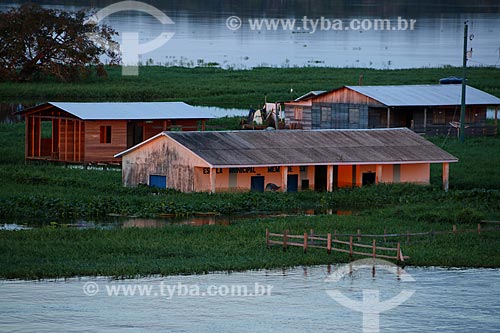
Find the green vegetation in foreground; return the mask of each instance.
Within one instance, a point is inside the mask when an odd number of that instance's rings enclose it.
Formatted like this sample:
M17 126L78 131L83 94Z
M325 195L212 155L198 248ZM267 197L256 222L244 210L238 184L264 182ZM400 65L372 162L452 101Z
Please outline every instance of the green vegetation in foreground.
M123 77L121 67L108 67L109 79L94 77L82 82L68 84L49 80L33 83L0 83L0 101L11 102L80 101L159 101L180 100L196 105L245 108L256 107L263 102L266 94L268 101L287 100L297 97L311 90L328 90L345 85L357 85L362 74L364 85L405 84L436 84L440 78L451 76L462 76L462 68L454 67L390 70L381 70L360 68L257 68L250 70L230 70L201 67L193 68L173 67L145 66L140 68L138 77ZM500 97L500 89L497 79L500 75L500 68L472 67L468 69L468 84ZM294 91L291 95L290 88Z
M110 230L88 229L84 230L43 228L35 230L11 231L0 231L0 250L3 254L0 258L0 277L30 279L96 275L120 277L134 277L155 274L169 275L243 270L345 262L349 260L348 255L335 252L328 256L325 250L311 249L305 255L300 248L294 247L285 252L279 247L265 248L265 227L277 232L288 228L292 234L301 234L306 230L313 228L317 234L325 234L335 229L342 233L355 233L358 227L367 233L382 233L385 225L389 232L405 232L408 227L413 231L450 230L452 225L442 222L418 222L393 216L390 210L368 211L354 216L339 216L295 217L255 220L245 220L229 226L203 226L199 227L174 225L158 229L118 229ZM401 238L403 253L412 257L407 264L420 265L500 267L500 239L498 231L493 233L448 235L431 238L413 238L411 243L407 244ZM460 224L459 230L475 226ZM386 245L394 248L394 242Z
M312 228L319 234L336 230L340 233L355 233L358 227L365 233L382 233L385 226L391 232L451 230L453 224L457 224L459 229L474 228L481 219L500 219L500 138L468 138L464 145L455 139L433 138L434 142L459 158L461 162L450 166L450 178L451 190L447 193L441 190L440 167L432 167L432 186L398 185L386 185L338 190L332 193L223 193L212 195L204 193L187 194L143 188L129 189L121 186L120 172L73 169L52 165L23 163L24 124L0 124L0 219L4 222L34 219L40 223L57 220L83 218L105 218L108 213L143 216L156 216L161 213L187 214L199 211L216 211L226 214L253 210L288 211L307 208L353 210L352 216L327 215L245 220L229 226L193 226L171 225L158 229L77 230L65 228L45 228L17 231L0 230L0 277L29 279L89 275L105 275L118 277L157 274L199 273L222 270L226 271L342 262L349 259L346 255L336 253L329 256L324 251L313 249L304 255L299 248L292 248L284 254L280 248L265 249L264 241L265 227L277 233L287 228L293 233L300 234ZM404 254L411 256L410 265L425 265L491 267L500 267L500 233L447 235L413 240L411 244L403 244Z

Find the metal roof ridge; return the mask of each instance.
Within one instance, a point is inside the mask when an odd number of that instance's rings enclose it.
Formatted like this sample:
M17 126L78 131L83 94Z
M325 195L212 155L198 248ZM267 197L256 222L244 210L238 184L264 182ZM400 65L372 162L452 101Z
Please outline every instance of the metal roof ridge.
M294 130L290 129L280 130L273 130L269 131L263 130L234 130L212 131L191 131L181 132L169 131L165 131L162 133L171 134L181 134L190 135L196 133L260 133L293 133L316 132L364 132L387 131L400 131L402 130L417 134L408 128L406 127L395 127L393 128L382 128L360 129L312 129Z

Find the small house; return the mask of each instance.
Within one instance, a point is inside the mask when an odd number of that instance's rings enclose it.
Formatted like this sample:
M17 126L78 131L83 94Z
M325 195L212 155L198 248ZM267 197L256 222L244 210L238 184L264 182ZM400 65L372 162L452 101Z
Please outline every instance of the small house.
M307 130L200 132L163 132L117 155L122 158L122 179L125 186L136 186L140 184L174 189L184 192L261 191L272 189L288 192L307 190L331 191L337 188L359 186L382 183L407 183L430 184L430 163L439 163L443 165L443 187L448 188L449 163L457 162L456 158L409 129L393 129L357 130Z
M163 131L173 130L182 131L196 131L205 129L205 121L213 117L196 107L180 102L128 103L75 103L49 102L23 110L20 114L25 117L26 130L25 137L25 159L30 160L43 160L57 162L89 164L96 163L119 163L114 155L143 141Z
M311 92L285 104L286 125L290 128L317 129L362 129L407 127L418 133L429 135L456 135L459 129L461 102L461 84L440 84L438 85L400 85L378 86L346 86L329 91L317 91ZM499 98L478 89L466 86L466 135L496 135L498 114ZM488 107L495 108L495 125L486 125L486 115Z

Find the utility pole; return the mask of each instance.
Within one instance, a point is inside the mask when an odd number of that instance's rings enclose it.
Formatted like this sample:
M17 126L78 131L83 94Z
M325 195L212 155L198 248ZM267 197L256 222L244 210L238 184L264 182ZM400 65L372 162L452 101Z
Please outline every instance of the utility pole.
M463 57L463 67L462 86L461 105L459 137L460 141L463 142L465 141L465 126L466 116L465 118L466 110L466 79L467 57L467 47L468 29L468 25L466 20L464 23L464 34Z

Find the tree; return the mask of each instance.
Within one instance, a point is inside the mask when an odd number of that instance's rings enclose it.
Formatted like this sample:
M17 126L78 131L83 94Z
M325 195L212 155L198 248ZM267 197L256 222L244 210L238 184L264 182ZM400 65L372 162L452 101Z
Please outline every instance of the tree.
M118 33L108 26L85 22L90 15L83 11L73 12L66 12L61 10L45 9L35 4L25 4L18 8L13 8L6 12L0 13L0 79L23 82L32 80L43 75L54 76L65 82L75 80L87 76L92 66L96 66L99 74L103 75L101 57L109 56L111 65L119 62L118 44L112 40Z

